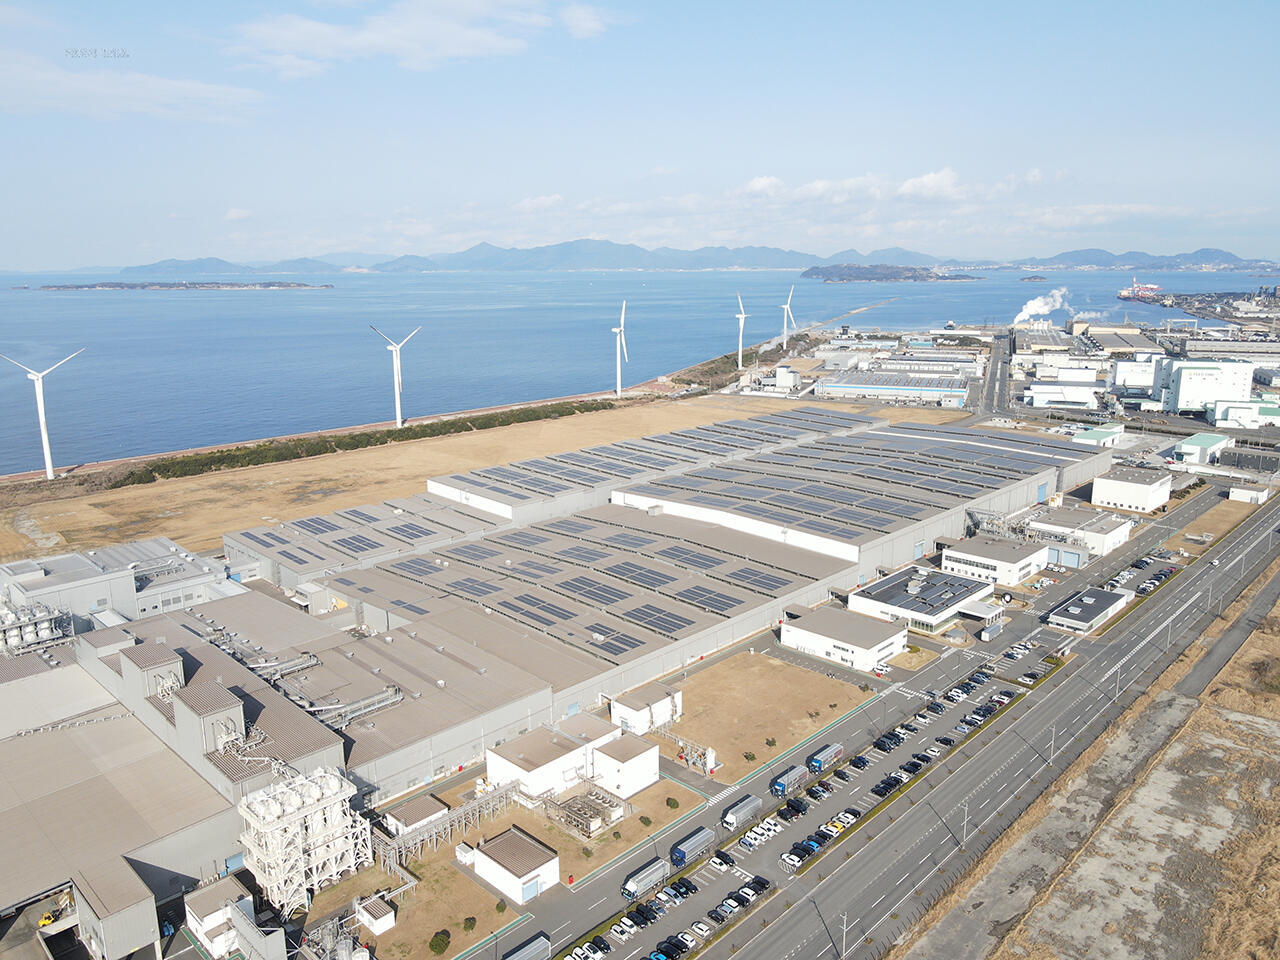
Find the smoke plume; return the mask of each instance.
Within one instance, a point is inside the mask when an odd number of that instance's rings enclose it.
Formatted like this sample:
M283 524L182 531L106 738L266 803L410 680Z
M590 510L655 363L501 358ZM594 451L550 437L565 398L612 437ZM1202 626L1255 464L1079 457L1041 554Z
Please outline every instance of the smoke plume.
M1068 291L1066 287L1060 287L1052 290L1049 294L1035 297L1025 303L1015 318L1013 323L1020 323L1036 318L1043 318L1052 312L1063 308L1067 306L1066 296Z

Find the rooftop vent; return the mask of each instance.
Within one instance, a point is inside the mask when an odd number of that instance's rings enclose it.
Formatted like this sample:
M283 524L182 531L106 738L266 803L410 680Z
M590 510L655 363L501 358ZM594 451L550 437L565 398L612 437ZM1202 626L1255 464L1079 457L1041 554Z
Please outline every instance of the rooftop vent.
M384 638L385 643L390 644L394 643L394 638L390 635L386 635Z
M441 689L444 689L446 686L446 681L443 679L438 679L436 682L436 686Z

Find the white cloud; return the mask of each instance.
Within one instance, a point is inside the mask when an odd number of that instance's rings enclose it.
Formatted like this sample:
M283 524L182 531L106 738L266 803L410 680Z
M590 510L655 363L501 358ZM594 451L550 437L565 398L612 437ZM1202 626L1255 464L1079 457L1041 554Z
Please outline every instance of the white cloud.
M560 9L560 17L571 36L577 39L588 39L598 36L608 29L609 19L597 8L585 4L573 3Z
M898 196L911 199L930 200L958 200L963 198L965 192L960 185L957 173L950 166L943 169L905 180L899 187L897 191Z
M560 193L546 195L527 197L513 206L518 212L527 213L541 211L560 205L565 200Z
M70 113L106 118L130 114L142 114L154 116L214 119L240 115L261 99L261 94L253 89L157 76L112 66L97 66L69 69L42 58L10 50L0 50L0 112L30 114L45 112Z
M239 208L231 208L224 214L224 220L229 221L240 221L250 219L253 215L251 211Z
M783 188L784 184L780 178L772 176L757 176L749 181L742 189L743 193L753 195L774 196Z
M383 57L391 58L407 69L426 70L449 60L511 55L525 50L529 38L552 24L541 0L399 0L352 23L333 22L292 14L271 15L242 25L234 50L289 79L313 74L335 63ZM582 18L578 25L588 26Z

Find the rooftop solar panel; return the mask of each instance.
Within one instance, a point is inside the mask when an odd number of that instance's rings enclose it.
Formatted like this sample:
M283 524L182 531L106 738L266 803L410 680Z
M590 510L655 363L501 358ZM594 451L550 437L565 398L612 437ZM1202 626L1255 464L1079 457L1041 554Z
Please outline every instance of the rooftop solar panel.
M624 580L654 589L658 589L676 581L675 577L631 561L626 561L603 568L605 572Z
M640 625L669 636L673 636L676 632L694 625L694 621L680 615L651 604L644 604L619 614L625 618Z
M341 529L339 525L324 517L317 516L293 521L294 525L306 532L315 535L331 532Z
M695 605L720 613L725 613L743 604L744 600L701 585L695 585L676 592L675 596Z
M389 567L417 577L431 576L440 572L440 568L426 558L415 557L389 563Z
M724 574L728 578L772 593L780 591L791 584L790 580L767 572L754 567L744 566Z
M612 604L628 598L632 595L615 587L585 576L578 576L559 583L559 587L569 593L602 604Z

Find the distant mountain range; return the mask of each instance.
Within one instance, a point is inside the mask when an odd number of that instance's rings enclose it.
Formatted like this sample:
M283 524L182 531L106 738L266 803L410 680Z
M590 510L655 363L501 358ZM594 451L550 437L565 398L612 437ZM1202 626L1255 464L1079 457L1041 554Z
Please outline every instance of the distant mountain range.
M689 251L665 247L649 250L636 245L586 239L530 248L503 248L483 242L461 252L403 256L383 259L368 254L346 253L252 265L211 258L165 261L120 269L122 277L179 278L216 275L329 274L351 269L379 273L402 273L444 270L496 270L725 269L804 268L827 265L875 265L911 267L1050 269L1120 269L1142 271L1206 269L1274 269L1275 262L1244 259L1224 250L1210 248L1166 256L1134 251L1118 254L1099 249L1070 250L1051 257L1005 260L944 258L896 247L862 253L852 248L826 257L773 247L704 247Z

